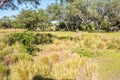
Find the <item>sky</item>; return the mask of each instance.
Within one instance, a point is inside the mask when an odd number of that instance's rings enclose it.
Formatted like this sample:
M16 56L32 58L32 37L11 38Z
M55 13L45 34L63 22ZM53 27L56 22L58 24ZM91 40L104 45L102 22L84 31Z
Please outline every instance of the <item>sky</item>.
M1 10L0 8L0 18L4 17L5 16L10 16L19 14L19 13L23 7L23 9L29 9L31 7L26 8L26 7L27 6L23 5L18 6L22 8L19 8L19 10L9 10L11 9L5 10ZM56 1L54 0L41 0L40 5L38 8L38 9L41 8L45 9L47 6L48 5Z

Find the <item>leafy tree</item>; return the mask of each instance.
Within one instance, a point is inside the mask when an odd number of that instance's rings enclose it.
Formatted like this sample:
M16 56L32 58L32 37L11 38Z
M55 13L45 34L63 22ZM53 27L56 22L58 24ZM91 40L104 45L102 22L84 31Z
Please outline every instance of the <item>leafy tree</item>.
M48 17L46 13L43 9L39 9L38 11L34 10L22 10L21 13L17 16L17 20L16 18L18 24L21 24L18 26L22 26L20 27L24 26L24 28L26 28L30 30L34 30L38 28L42 29L40 30L44 30L44 29L47 25L47 21Z
M38 18L38 26L43 32L46 27L47 29L48 22L49 18L48 20L48 16L45 11L46 10L40 9L39 8L37 15L36 15Z
M11 22L10 17L4 16L0 21L1 25L1 28L11 28Z
M103 0L105 1L101 0L69 0L71 1L67 0L59 0L63 3L61 4L67 7L66 8L65 12L67 12L67 15L70 15L66 17L68 22L73 24L70 24L70 25L74 24L78 24L77 26L81 25L82 26L84 25L85 26L85 30L86 30L92 26L94 25L94 27L95 25L97 30L104 29L101 27L107 26L111 26L116 24L118 27L120 23L119 18L120 1L118 0ZM82 21L81 23L78 19L82 20ZM73 26L70 26L70 27L71 28ZM72 25L75 26L77 25ZM105 24L107 25L104 25Z
M36 29L36 26L38 22L38 17L36 16L37 14L38 13L34 10L25 10L23 9L19 15L18 14L17 21L23 25L25 29L26 28L30 30L32 30Z

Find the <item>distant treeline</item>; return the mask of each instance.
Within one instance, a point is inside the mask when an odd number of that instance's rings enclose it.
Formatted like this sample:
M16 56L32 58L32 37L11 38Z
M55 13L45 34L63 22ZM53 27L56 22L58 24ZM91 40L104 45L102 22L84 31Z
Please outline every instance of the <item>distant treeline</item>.
M104 0L106 1L100 0L63 0L65 1L61 0L58 2L52 3L51 5L47 5L49 6L45 9L41 9L35 10L32 9L26 10L23 9L19 14L15 16L7 17L6 16L0 19L0 28L24 28L30 30L36 30L38 29L43 31L46 30L60 30L65 31L63 30L70 31L75 31L76 29L88 31L88 30L93 31L97 30L114 31L118 31L120 28L120 1L118 0ZM52 24L51 22L52 21L59 21L55 24ZM54 25L54 29L53 26L53 25Z

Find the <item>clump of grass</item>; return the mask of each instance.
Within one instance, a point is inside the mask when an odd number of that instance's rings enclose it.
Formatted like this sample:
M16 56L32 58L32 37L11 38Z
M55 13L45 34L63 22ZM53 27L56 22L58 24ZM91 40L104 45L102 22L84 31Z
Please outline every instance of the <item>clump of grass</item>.
M4 80L6 76L7 69L6 66L0 63L0 80Z
M66 56L67 58L66 59L62 59L62 61L59 61L55 64L54 65L52 71L53 69L52 74L52 76L56 78L54 79L61 79L59 80L64 79L75 79L77 75L78 76L80 74L79 71L81 59L80 58L76 56L76 58L72 58L75 56L71 57L70 56L71 56L73 55L69 55L69 56L69 58L67 54Z
M41 58L36 58L38 59L34 61L36 62L28 61L20 61L11 69L10 80L31 80L35 77L33 76L39 75L43 77L47 77L46 76L48 77L50 72L50 66L45 62L43 61L47 59L44 57Z
M7 46L7 44L3 43L5 42L0 41L0 50L1 50Z
M14 62L15 60L15 62L18 61L22 61L20 60L29 61L33 59L33 57L27 53L19 53L17 54L12 54L11 56Z
M4 48L0 51L0 59L2 59L3 60L6 55L7 57L7 55L12 53L12 48L9 46L8 46Z
M32 70L32 65L30 61L29 62L27 61L21 61L18 63L11 69L10 80L31 80L32 79L32 75L33 73L32 72L33 68Z
M46 47L44 50L45 51L53 52L54 51L60 51L68 49L69 47L63 43L62 43L58 45L54 44L50 44L52 45Z
M35 59L34 63L33 68L35 74L33 75L40 75L44 77L49 77L51 72L51 68L48 57L47 56L43 56L41 57L37 57L39 58Z
M85 43L86 47L93 49L96 49L96 44L94 44L92 43L96 41L93 39L89 39L91 40L86 40Z
M68 79L66 80L70 79L73 80L78 78L81 79L81 78L86 79L86 78L89 79L89 78L93 80L98 80L96 79L97 77L97 71L95 65L91 64L93 63L89 61L91 60L87 58L81 58L78 54L74 53L74 54L69 53L65 52L67 53L63 53L55 52L57 53L45 54L47 55L43 54L42 54L38 56L35 58L34 58L33 62L31 61L23 62L25 61L19 62L12 68L10 79L11 77L11 80L23 80L21 79L27 80L31 80L33 76L38 75L42 76L46 78L51 78L57 80Z
M107 48L107 46L105 42L101 41L99 41L97 47L99 49L103 50Z

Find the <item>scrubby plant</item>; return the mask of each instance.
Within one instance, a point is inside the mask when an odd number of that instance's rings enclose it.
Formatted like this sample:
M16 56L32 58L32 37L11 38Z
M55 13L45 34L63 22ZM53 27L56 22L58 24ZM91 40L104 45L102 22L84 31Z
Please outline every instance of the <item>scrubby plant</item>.
M33 45L32 45L34 41L34 35L26 32L25 33L21 33L11 34L9 38L8 42L10 45L14 44L18 41L24 45L24 47L29 53L33 51L34 49Z
M53 43L53 38L54 36L52 34L48 33L49 34L44 34L36 33L35 35L35 39L34 43L36 44L40 44L47 43L48 44L49 43Z
M27 53L33 54L37 47L33 46L36 45L46 43L46 44L51 43L53 42L53 38L52 37L54 36L48 33L49 34L42 34L38 33L34 34L36 33L25 32L23 33L17 33L8 35L8 41L7 41L9 45L12 45L16 43L17 42L18 42L24 45L23 48L24 48L29 52Z

